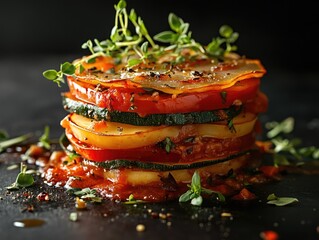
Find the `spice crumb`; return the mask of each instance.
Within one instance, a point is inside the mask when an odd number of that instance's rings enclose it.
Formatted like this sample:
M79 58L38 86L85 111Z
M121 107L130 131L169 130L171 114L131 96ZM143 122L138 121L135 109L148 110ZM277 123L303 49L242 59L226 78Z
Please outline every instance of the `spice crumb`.
M138 224L136 227L136 231L138 232L142 232L145 231L145 225L141 224Z
M227 212L223 212L222 214L221 212L221 217L232 217L232 214Z

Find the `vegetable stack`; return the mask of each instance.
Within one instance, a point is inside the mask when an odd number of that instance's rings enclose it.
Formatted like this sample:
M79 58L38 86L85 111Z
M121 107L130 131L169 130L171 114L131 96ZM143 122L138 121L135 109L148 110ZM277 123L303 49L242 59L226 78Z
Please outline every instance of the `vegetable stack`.
M260 80L266 72L259 60L245 58L235 53L238 34L230 27L225 25L220 28L219 35L204 47L193 39L187 23L173 13L168 18L171 30L162 32L151 38L143 21L133 9L128 13L125 1L121 0L115 7L115 23L109 39L102 41L87 41L82 47L90 50L91 54L75 60L71 63L61 64L60 71L48 70L43 73L45 77L59 84L66 78L69 91L62 94L64 108L70 113L61 122L69 142L67 149L76 152L76 157L69 155L69 161L62 160L56 162L46 171L46 178L49 183L83 188L88 187L97 189L104 197L126 201L132 193L135 199L154 201L160 201L178 198L190 182L195 171L204 179L237 170L252 164L251 152L255 147L255 138L258 128L258 115L267 110L267 98L260 90ZM128 28L135 27L135 33Z

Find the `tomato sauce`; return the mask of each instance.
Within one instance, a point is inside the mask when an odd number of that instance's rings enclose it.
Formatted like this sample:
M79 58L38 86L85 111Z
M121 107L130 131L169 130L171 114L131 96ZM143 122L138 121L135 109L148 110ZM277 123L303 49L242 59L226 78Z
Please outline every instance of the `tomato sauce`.
M116 179L109 179L105 178L105 172L110 171L94 165L86 165L81 157L77 157L71 160L63 151L59 154L55 154L56 158L51 158L49 162L42 169L42 176L47 184L59 187L72 188L89 188L97 190L103 198L114 200L127 201L130 195L133 194L135 199L151 202L160 202L178 199L180 195L187 191L190 181L177 183L172 179L162 179L156 182L150 182L147 184L134 186L127 183L125 174L120 174ZM234 172L231 169L227 175L208 175L202 176L202 186L221 193L225 196L231 198L232 196L236 200L251 200L257 198L254 194L249 192L245 187L246 184L259 184L271 180L272 178L265 176L262 172L258 172L251 174L241 170ZM256 156L251 155L249 161L255 164ZM118 169L119 173L124 169Z

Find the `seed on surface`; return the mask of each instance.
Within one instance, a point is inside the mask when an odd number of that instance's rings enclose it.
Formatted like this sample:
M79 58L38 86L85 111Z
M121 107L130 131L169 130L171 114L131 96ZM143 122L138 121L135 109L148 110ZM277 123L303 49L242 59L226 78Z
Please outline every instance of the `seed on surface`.
M136 227L136 231L141 232L145 231L145 225L141 224L138 224Z

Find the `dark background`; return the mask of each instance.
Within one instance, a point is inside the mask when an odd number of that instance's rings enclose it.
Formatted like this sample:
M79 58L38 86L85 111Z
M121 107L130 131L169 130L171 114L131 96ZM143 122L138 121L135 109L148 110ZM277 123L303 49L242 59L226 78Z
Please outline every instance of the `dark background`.
M237 44L240 53L252 58L261 58L268 69L276 67L301 71L315 68L310 60L317 57L319 45L316 36L318 32L318 13L313 1L234 1L162 0L158 1L138 0L128 0L128 9L134 8L144 21L151 35L168 29L167 17L169 12L173 12L191 24L190 29L193 33L194 38L205 45L218 34L218 28L223 24L228 24L241 34ZM87 40L96 38L102 40L108 37L114 22L114 16L115 12L113 6L118 1L86 1L82 2L73 0L41 1L34 0L24 1L3 1L0 10L0 53L2 57L11 54L59 54L74 53L80 55L88 52L81 49L81 44Z

